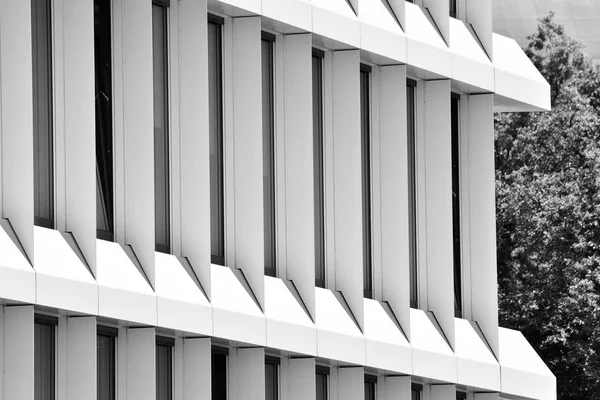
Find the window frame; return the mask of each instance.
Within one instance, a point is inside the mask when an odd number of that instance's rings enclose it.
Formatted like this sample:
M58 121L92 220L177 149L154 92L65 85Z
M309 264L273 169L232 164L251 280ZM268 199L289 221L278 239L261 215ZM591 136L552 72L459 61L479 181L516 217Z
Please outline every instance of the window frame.
M412 383L411 386L411 400L423 400L423 385L415 383ZM414 393L417 393L417 399L414 399L413 396Z
M112 360L111 376L109 376L109 380L112 384L113 389L111 394L109 394L109 400L116 400L117 396L117 380L116 373L117 347L118 329L116 328L103 325L97 325L97 347L99 343L99 337L109 338L109 342L112 349ZM99 364L101 359L98 353L97 355L97 399L101 400L100 392L101 388L100 379L100 368ZM99 349L97 351L99 354Z
M364 382L365 400L376 400L377 398L377 382L378 378L376 375L368 374L364 374ZM372 393L373 394L368 397L366 392L371 390L372 387Z
M326 366L316 365L315 370L315 375L324 377L324 385L325 385L321 394L324 396L322 399L319 396L318 383L316 383L316 400L329 400L329 382L330 368ZM317 378L315 382L318 382Z
M34 314L34 372L38 367L37 362L48 361L46 360L39 361L40 354L36 350L37 344L36 329L35 325L52 328L47 332L51 332L51 337L49 341L52 345L52 351L48 354L52 354L52 359L49 364L52 376L52 387L53 391L47 397L42 394L41 400L56 400L57 396L58 383L57 380L57 355L57 334L58 318L53 316L42 314ZM34 378L34 397L37 400L41 399L35 394L38 393L42 393L42 387L39 392L36 391L38 380Z
M363 257L363 297L372 299L374 295L373 261L372 256L373 251L372 224L372 175L371 136L372 132L371 121L372 101L371 103L372 75L372 67L361 62L360 67L360 101L361 133L361 181L362 211L362 235ZM366 75L367 79L363 80Z
M451 142L452 206L453 257L454 305L454 313L456 318L462 318L464 314L463 284L462 257L462 233L461 186L461 162L460 158L461 138L461 99L459 93L451 92Z
M269 365L273 367L275 376L273 380L273 388L272 388L275 398L273 399L267 399L266 396L267 391L265 390L265 400L279 400L279 396L280 382L279 383L280 376L280 364L281 360L277 357L265 355L265 389L266 387L267 383L266 370L266 366Z
M156 335L155 339L156 353L155 361L156 365L156 400L174 400L174 351L175 340L173 338L162 336ZM159 375L161 371L159 367L159 363L158 350L159 347L163 347L169 349L170 362L168 363L167 372L169 372L169 380L168 382L170 390L168 392L169 394L167 399L159 399Z
M418 191L417 187L418 179L417 146L417 81L407 78L406 84L407 94L407 161L408 185L408 196L409 238L409 275L410 307L415 309L419 307L419 281L418 248Z
M229 349L224 347L216 346L212 346L211 351L211 400L226 400L228 397L228 390L229 378L228 374L229 358ZM225 387L224 399L216 396L215 387L215 378L217 375L215 372L215 357L224 357L225 371L224 379Z

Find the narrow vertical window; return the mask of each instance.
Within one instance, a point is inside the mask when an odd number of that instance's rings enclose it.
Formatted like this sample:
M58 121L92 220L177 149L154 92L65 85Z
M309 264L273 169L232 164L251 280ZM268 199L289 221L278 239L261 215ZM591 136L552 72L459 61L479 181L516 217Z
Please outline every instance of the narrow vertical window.
M116 352L115 346L116 338L118 333L116 328L112 328L103 326L97 326L97 400L116 400L115 358Z
M154 2L152 8L153 38L153 89L154 111L154 165L155 183L154 187L155 193L155 251L170 252L170 217L169 162L168 95L168 64L167 23L168 9L163 1L159 2Z
M112 100L113 96L112 87L112 78L111 15L110 0L94 0L94 45L95 67L95 86L96 168L97 186L96 184L97 230L97 238L113 241L114 237L113 206L113 149Z
M168 338L157 336L156 339L156 400L172 400L173 394L173 387L172 352L174 344L174 340L172 338Z
M211 262L220 265L225 265L224 214L224 185L223 162L223 103L222 80L222 19L208 14L208 44L209 102L209 124L210 136L209 140L210 154L210 196L211 218Z
M413 308L418 308L418 276L417 253L417 220L416 215L417 211L416 192L416 125L416 102L415 96L416 82L412 80L407 80L407 135L408 189L409 233L409 258L410 306Z
M56 318L38 315L36 315L34 326L34 400L54 400L56 391L56 376L55 367L56 357L55 350L55 333L57 322Z
M461 217L460 208L460 142L459 138L460 134L460 121L459 117L460 107L460 100L459 96L453 93L451 97L451 149L452 171L452 212L453 234L453 256L455 315L457 317L462 317L462 284L461 261L461 230L460 221Z
M372 259L371 226L371 179L370 136L370 77L371 69L368 65L361 64L360 69L360 101L361 123L361 164L362 186L362 209L363 241L363 273L364 297L369 298L373 298Z
M32 0L31 4L32 30L32 48L33 128L34 162L34 221L36 225L50 228L54 228L54 183L53 130L52 77L52 46L51 23L51 8L49 0Z
M465 392L456 392L456 400L466 400L467 397Z
M279 375L279 364L280 362L278 358L266 356L265 361L265 400L278 400L279 381L278 383Z
M411 389L411 400L422 400L422 386L418 384L412 384Z
M275 142L274 97L274 43L275 37L263 31L261 45L262 79L262 114L263 136L263 175L264 227L264 244L265 266L265 275L276 276L276 228L275 179Z
M457 18L458 11L457 6L457 0L449 0L450 2L449 6L450 12L450 17Z
M211 386L212 400L227 400L227 349L219 348L214 347L212 351L211 364Z
M315 286L325 288L325 217L324 184L324 157L323 146L324 143L323 132L323 62L324 52L313 48L312 57L312 86L313 116L314 182L315 237Z
M377 377L372 375L365 375L364 380L364 399L367 400L376 400L376 387Z
M316 366L316 400L328 400L328 384L329 368L320 366Z

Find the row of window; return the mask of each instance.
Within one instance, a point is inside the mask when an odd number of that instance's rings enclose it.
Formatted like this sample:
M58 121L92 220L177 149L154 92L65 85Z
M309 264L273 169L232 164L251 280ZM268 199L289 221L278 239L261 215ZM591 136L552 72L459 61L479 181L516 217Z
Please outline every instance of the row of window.
M32 0L35 181L35 224L52 228L54 218L52 104L51 18L50 0ZM94 0L96 107L97 232L99 239L114 240L112 111L111 6L110 0ZM168 66L168 1L155 1L152 8L155 209L156 251L170 252L170 220ZM211 234L211 258L213 263L225 265L223 101L222 19L209 14L208 27L209 119ZM265 275L277 276L276 231L275 102L275 35L263 32L261 44L262 80L264 237ZM312 53L314 162L315 285L325 288L326 278L323 82L324 52L315 48ZM364 297L373 298L371 167L371 66L360 64L361 149ZM410 254L410 292L411 306L418 307L416 176L416 83L410 79L407 84L409 200ZM461 308L459 169L458 137L459 133L459 97L452 96L452 175L454 244L455 307L459 316Z

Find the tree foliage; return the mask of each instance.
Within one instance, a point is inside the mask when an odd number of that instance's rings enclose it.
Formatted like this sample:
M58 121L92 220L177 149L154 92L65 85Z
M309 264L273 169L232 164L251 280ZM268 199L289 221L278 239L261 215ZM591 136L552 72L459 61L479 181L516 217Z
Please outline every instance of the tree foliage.
M563 27L554 22L552 13L541 20L526 49L526 53L550 84L553 110L547 113L509 113L496 115L496 168L498 271L500 322L502 326L521 330L557 377L559 400L600 398L600 71L585 54L582 45L565 34Z

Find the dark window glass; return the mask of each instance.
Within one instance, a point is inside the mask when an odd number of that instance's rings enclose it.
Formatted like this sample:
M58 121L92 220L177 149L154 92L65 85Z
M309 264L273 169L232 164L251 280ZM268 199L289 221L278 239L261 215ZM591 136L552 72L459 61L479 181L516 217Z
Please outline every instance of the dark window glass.
M55 323L47 321L37 322L34 325L34 400L54 400L56 388L55 385L56 381L55 368Z
M262 108L263 138L263 162L264 236L265 274L271 276L276 276L276 215L275 200L275 155L274 102L274 66L273 62L274 50L274 36L263 33L262 40Z
M278 400L278 374L279 360L271 357L266 357L265 366L265 400Z
M157 337L156 354L156 400L172 400L173 389L172 376L172 352L173 346L170 340L165 338Z
M112 119L112 100L113 94L112 90L111 27L111 17L110 0L94 0L94 44L95 66L95 104L96 142L97 210L97 234L99 238L112 241L114 237L113 212L113 175L112 136L113 132Z
M407 82L407 151L408 173L408 186L409 230L409 258L410 266L409 270L410 278L410 306L414 308L418 308L418 288L417 243L417 224L416 215L417 211L416 194L416 116L416 103L415 94L416 82L409 80Z
M454 18L457 18L457 0L450 0L449 9L450 7L450 16Z
M154 110L154 154L155 192L155 231L156 251L170 252L170 219L169 158L168 111L168 73L167 18L168 8L161 5L153 4L153 88Z
M322 51L314 49L312 58L313 106L313 126L314 168L314 196L315 218L315 286L325 288L325 223L324 182L323 128L323 58L324 54Z
M116 400L115 359L115 335L109 334L101 333L101 327L98 327L97 346L97 400Z
M371 219L371 193L370 138L370 77L371 67L361 64L360 71L360 90L361 124L361 162L362 184L362 214L363 236L363 271L364 297L369 298L373 298L372 267Z
M221 352L212 352L211 377L211 384L212 400L227 400L227 355Z
M414 0L405 0L410 3L414 3Z
M367 400L376 400L376 385L377 379L375 376L369 375L365 375L364 386L364 399Z
M36 225L52 228L54 227L54 184L53 175L54 171L53 156L53 128L52 105L52 47L51 24L51 8L49 0L32 0L31 6L32 20L32 45L33 131L34 159L34 221Z
M460 196L460 146L459 136L460 130L460 124L459 117L460 103L459 96L453 94L451 98L451 148L452 170L452 207L453 213L452 217L453 225L453 260L454 282L455 314L456 317L462 317L462 304L461 259Z
M422 400L422 386L416 384L412 384L411 391L411 400Z
M456 395L456 399L459 400L465 400L466 398L466 393L464 392L457 392Z
M223 118L222 75L222 21L215 17L209 15L208 32L208 57L209 91L210 166L211 246L211 261L216 264L224 265L225 252L224 243L224 185L223 162Z
M328 400L328 381L329 369L325 367L317 366L316 371L316 400Z

